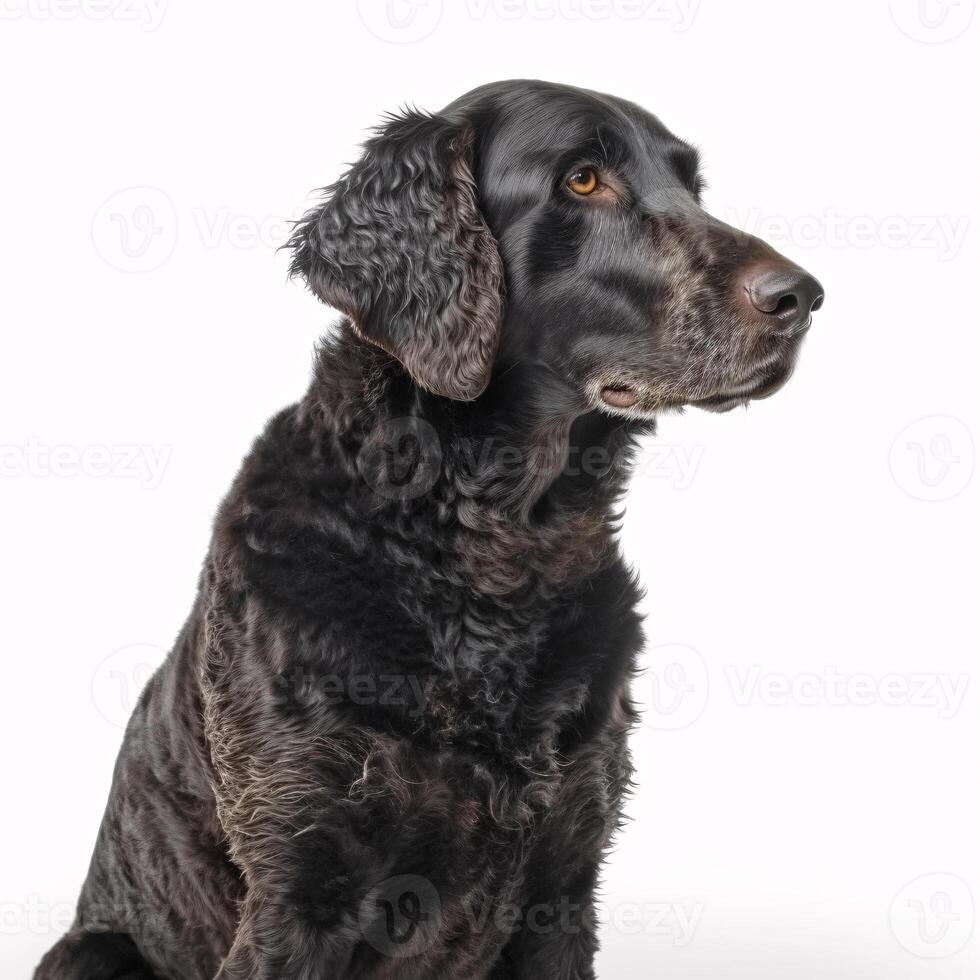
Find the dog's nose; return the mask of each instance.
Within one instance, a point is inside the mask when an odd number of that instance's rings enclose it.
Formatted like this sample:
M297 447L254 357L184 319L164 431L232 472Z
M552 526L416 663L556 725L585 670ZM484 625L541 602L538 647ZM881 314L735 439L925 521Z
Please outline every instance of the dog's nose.
M744 288L753 307L767 317L767 322L774 330L792 334L808 325L811 313L821 307L824 297L823 288L815 278L796 266L781 262L767 264L754 270L746 277Z

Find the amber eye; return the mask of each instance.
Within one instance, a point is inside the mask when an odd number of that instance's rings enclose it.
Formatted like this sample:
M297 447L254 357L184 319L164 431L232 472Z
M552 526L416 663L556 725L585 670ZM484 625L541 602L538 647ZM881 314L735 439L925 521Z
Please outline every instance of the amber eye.
M590 168L582 168L569 176L566 182L567 186L575 193L581 195L588 195L594 192L598 185L598 178L594 169Z

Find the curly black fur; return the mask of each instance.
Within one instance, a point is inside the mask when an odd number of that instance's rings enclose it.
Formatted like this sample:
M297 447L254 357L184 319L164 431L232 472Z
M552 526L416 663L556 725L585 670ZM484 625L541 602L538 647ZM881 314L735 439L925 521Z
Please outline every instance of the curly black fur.
M739 270L768 251L699 211L696 156L656 120L627 102L545 83L511 82L481 88L434 117L412 112L390 121L295 233L293 271L348 317L319 351L313 382L303 400L274 417L251 451L218 514L194 609L167 661L148 684L129 725L75 924L38 967L37 980L402 978L580 980L594 977L596 881L631 779L625 738L635 719L627 688L642 641L637 584L615 546L616 511L637 436L651 429L655 409L725 397L755 372L762 384L788 373L796 341L762 336L728 294ZM575 200L562 178L584 164L598 168L606 183L595 201Z

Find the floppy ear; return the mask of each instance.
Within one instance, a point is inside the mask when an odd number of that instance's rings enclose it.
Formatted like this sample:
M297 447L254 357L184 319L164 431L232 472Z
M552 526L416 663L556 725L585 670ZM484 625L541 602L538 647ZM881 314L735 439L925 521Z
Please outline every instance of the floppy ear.
M498 341L503 295L502 268L497 246L480 212L470 162L474 134L469 125L410 111L391 119L365 145L363 156L338 183L328 189L328 201L302 218L288 243L293 252L290 274L303 276L316 296L345 313L362 336L397 357L417 383L437 394L459 400L474 400L487 386Z

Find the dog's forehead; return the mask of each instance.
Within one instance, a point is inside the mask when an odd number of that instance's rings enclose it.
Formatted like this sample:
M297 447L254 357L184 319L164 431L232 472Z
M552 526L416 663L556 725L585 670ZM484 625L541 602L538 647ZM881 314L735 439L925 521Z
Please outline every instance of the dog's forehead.
M546 165L573 153L590 144L611 140L640 160L655 160L684 145L655 115L632 102L599 92L552 83L533 81L514 81L491 84L475 90L453 103L448 109L466 114L476 128L484 168L495 170L500 167L506 171L516 165L537 163Z

